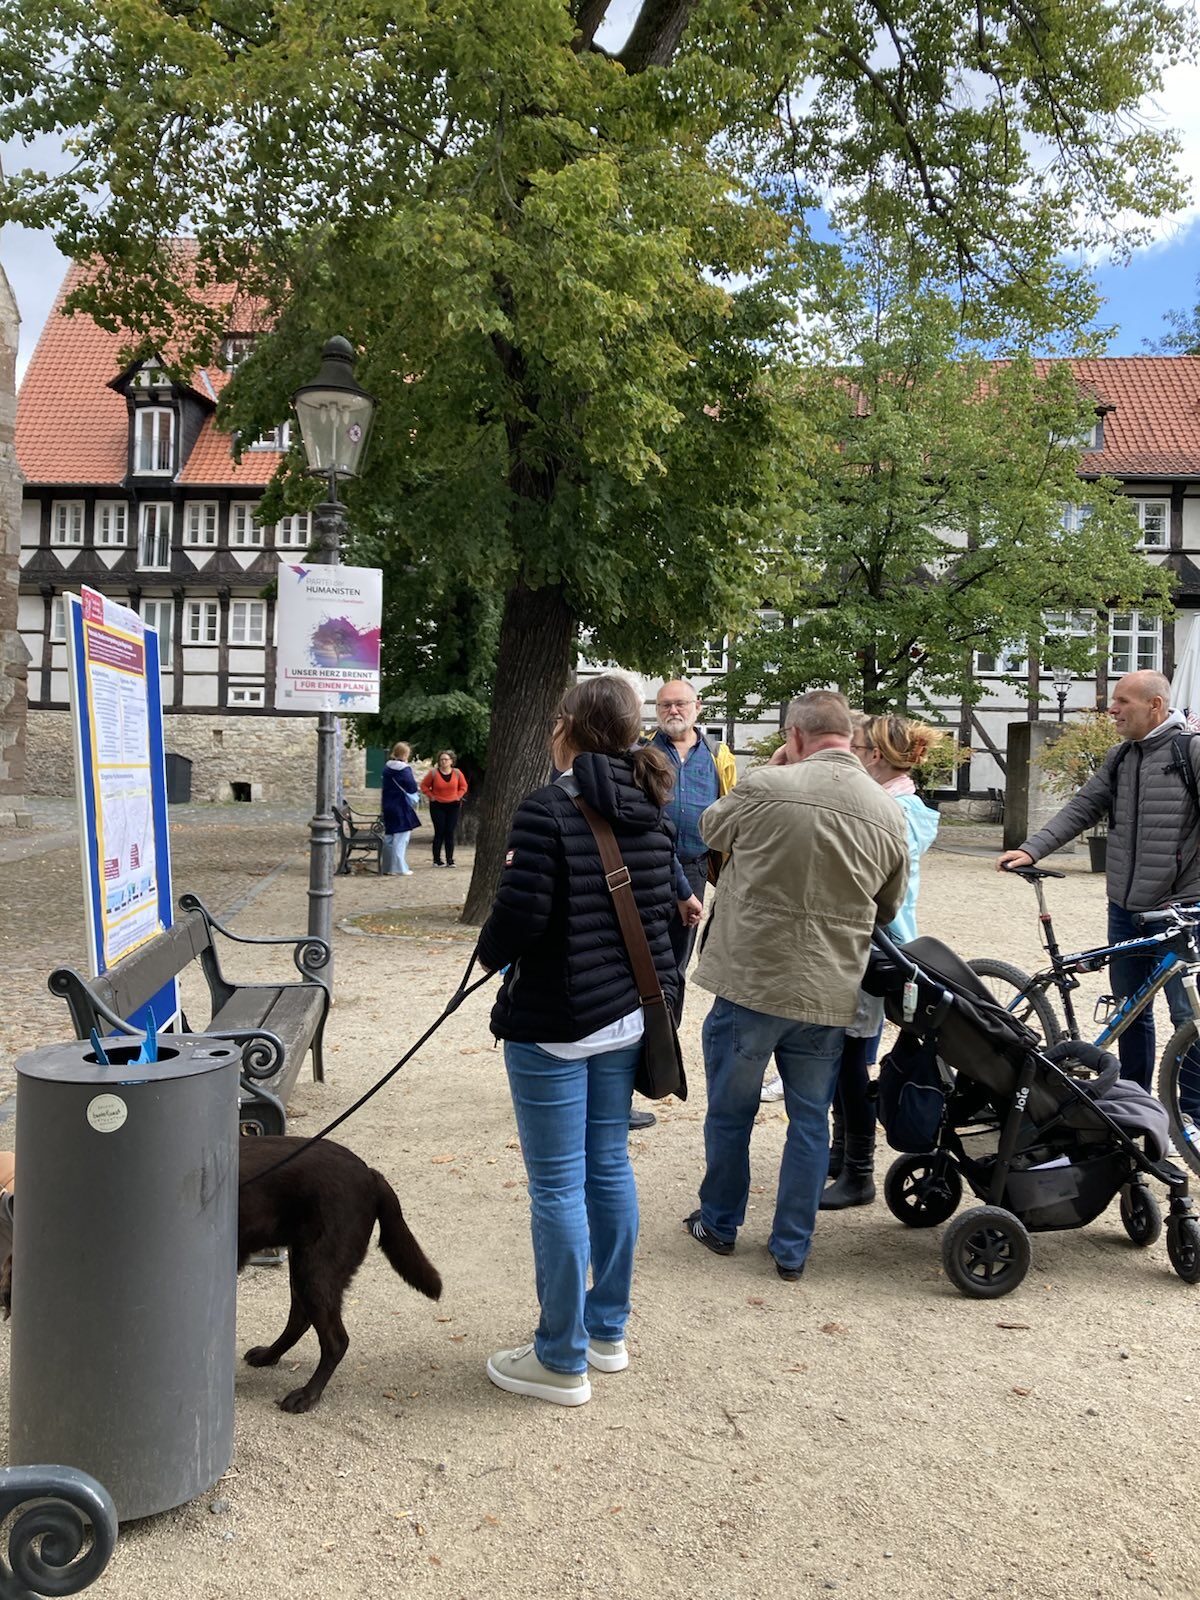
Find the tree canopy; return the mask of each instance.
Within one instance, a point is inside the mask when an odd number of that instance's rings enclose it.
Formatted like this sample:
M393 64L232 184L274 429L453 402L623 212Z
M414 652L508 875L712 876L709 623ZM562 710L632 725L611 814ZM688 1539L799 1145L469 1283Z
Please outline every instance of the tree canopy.
M225 395L222 416L250 434L277 420L328 331L344 332L362 352L360 378L382 398L371 465L355 501L356 524L389 567L429 562L431 598L463 580L503 595L492 689L487 800L467 914L487 908L511 808L544 764L544 733L584 627L598 652L653 667L687 638L742 624L775 577L763 555L796 535L810 418L766 379L793 351L795 306L818 312L837 251L822 234L821 215L913 240L956 279L960 304L999 332L1077 326L1092 304L1084 275L1063 264L1064 250L1122 227L1124 240L1182 200L1171 140L1146 128L1136 110L1165 64L1192 46L1187 16L1159 0L983 0L970 10L941 0L842 0L818 10L780 0L640 0L624 40L600 40L608 0L222 0L0 0L0 138L60 130L76 160L60 177L17 171L0 190L0 217L51 228L64 253L97 263L75 306L184 367L210 355L223 318L213 285L230 284L266 309L270 329ZM169 241L182 234L196 241L186 263Z
M973 671L973 655L1035 650L1044 662L1094 671L1094 643L1075 614L1110 607L1162 610L1169 594L1168 573L1144 561L1134 511L1115 479L1079 477L1087 468L1086 448L1102 427L1099 398L1078 382L1068 362L1037 362L1024 355L997 362L963 337L962 309L946 288L910 276L911 256L896 263L877 245L861 254L817 340L826 356L788 378L790 401L813 422L819 451L805 462L812 487L799 541L779 558L773 605L784 613L738 638L735 665L724 686L730 709L740 714L753 698L774 702L807 688L836 682L871 712L949 698L976 701L985 689Z

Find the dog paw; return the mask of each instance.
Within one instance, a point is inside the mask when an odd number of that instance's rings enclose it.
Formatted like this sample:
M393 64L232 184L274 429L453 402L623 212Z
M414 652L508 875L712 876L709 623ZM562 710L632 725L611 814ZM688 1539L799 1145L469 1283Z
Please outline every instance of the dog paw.
M295 1414L309 1412L316 1404L319 1396L310 1395L304 1386L290 1393L278 1402L280 1408L286 1412Z
M252 1366L259 1367L277 1364L279 1357L274 1354L271 1347L255 1347L245 1351L244 1360Z

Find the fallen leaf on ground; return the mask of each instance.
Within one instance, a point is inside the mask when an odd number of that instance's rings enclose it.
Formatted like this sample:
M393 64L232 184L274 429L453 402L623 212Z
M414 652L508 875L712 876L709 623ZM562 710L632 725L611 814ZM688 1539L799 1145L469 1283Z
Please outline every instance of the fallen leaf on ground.
M1011 1392L1020 1397L1027 1397L1033 1392L1031 1388L1014 1386Z
M437 1156L430 1159L432 1164L444 1164L452 1162L457 1158L451 1154Z
M822 1325L820 1329L821 1332L828 1335L845 1335L849 1331L846 1325L836 1322L829 1322Z
M1028 1330L1031 1325L1021 1322L1000 1321L996 1323L997 1328L1008 1330Z
M428 1558L429 1563L438 1567L442 1565L441 1559L434 1555L430 1555Z

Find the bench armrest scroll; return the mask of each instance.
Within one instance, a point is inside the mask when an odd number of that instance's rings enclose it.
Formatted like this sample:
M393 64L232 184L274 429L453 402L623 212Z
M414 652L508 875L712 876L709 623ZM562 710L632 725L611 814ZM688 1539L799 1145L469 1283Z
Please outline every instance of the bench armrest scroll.
M66 1000L78 1038L86 1039L102 1020L108 1026L106 1030L142 1038L144 1034L115 1013L93 993L86 980L72 968L64 967L53 970L47 981L50 992Z
M228 929L211 915L195 895L187 893L180 898L180 907L185 911L198 911L204 916L209 927L234 942L260 946L293 946L293 960L303 977L328 987L327 980L322 974L332 958L328 942L316 936L252 936L240 935Z
M0 1522L25 1505L30 1508L16 1518L8 1537L7 1562L0 1555L0 1594L75 1595L87 1587L105 1570L115 1547L118 1518L110 1495L93 1477L79 1470L57 1464L0 1468ZM91 1546L82 1556L90 1526Z

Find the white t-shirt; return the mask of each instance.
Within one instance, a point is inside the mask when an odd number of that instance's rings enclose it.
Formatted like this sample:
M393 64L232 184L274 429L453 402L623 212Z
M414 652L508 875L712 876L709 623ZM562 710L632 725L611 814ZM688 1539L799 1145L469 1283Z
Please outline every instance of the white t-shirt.
M537 1047L562 1060L579 1060L594 1055L632 1047L642 1038L644 1030L643 1009L639 1005L634 1011L579 1040L565 1043L539 1043Z

